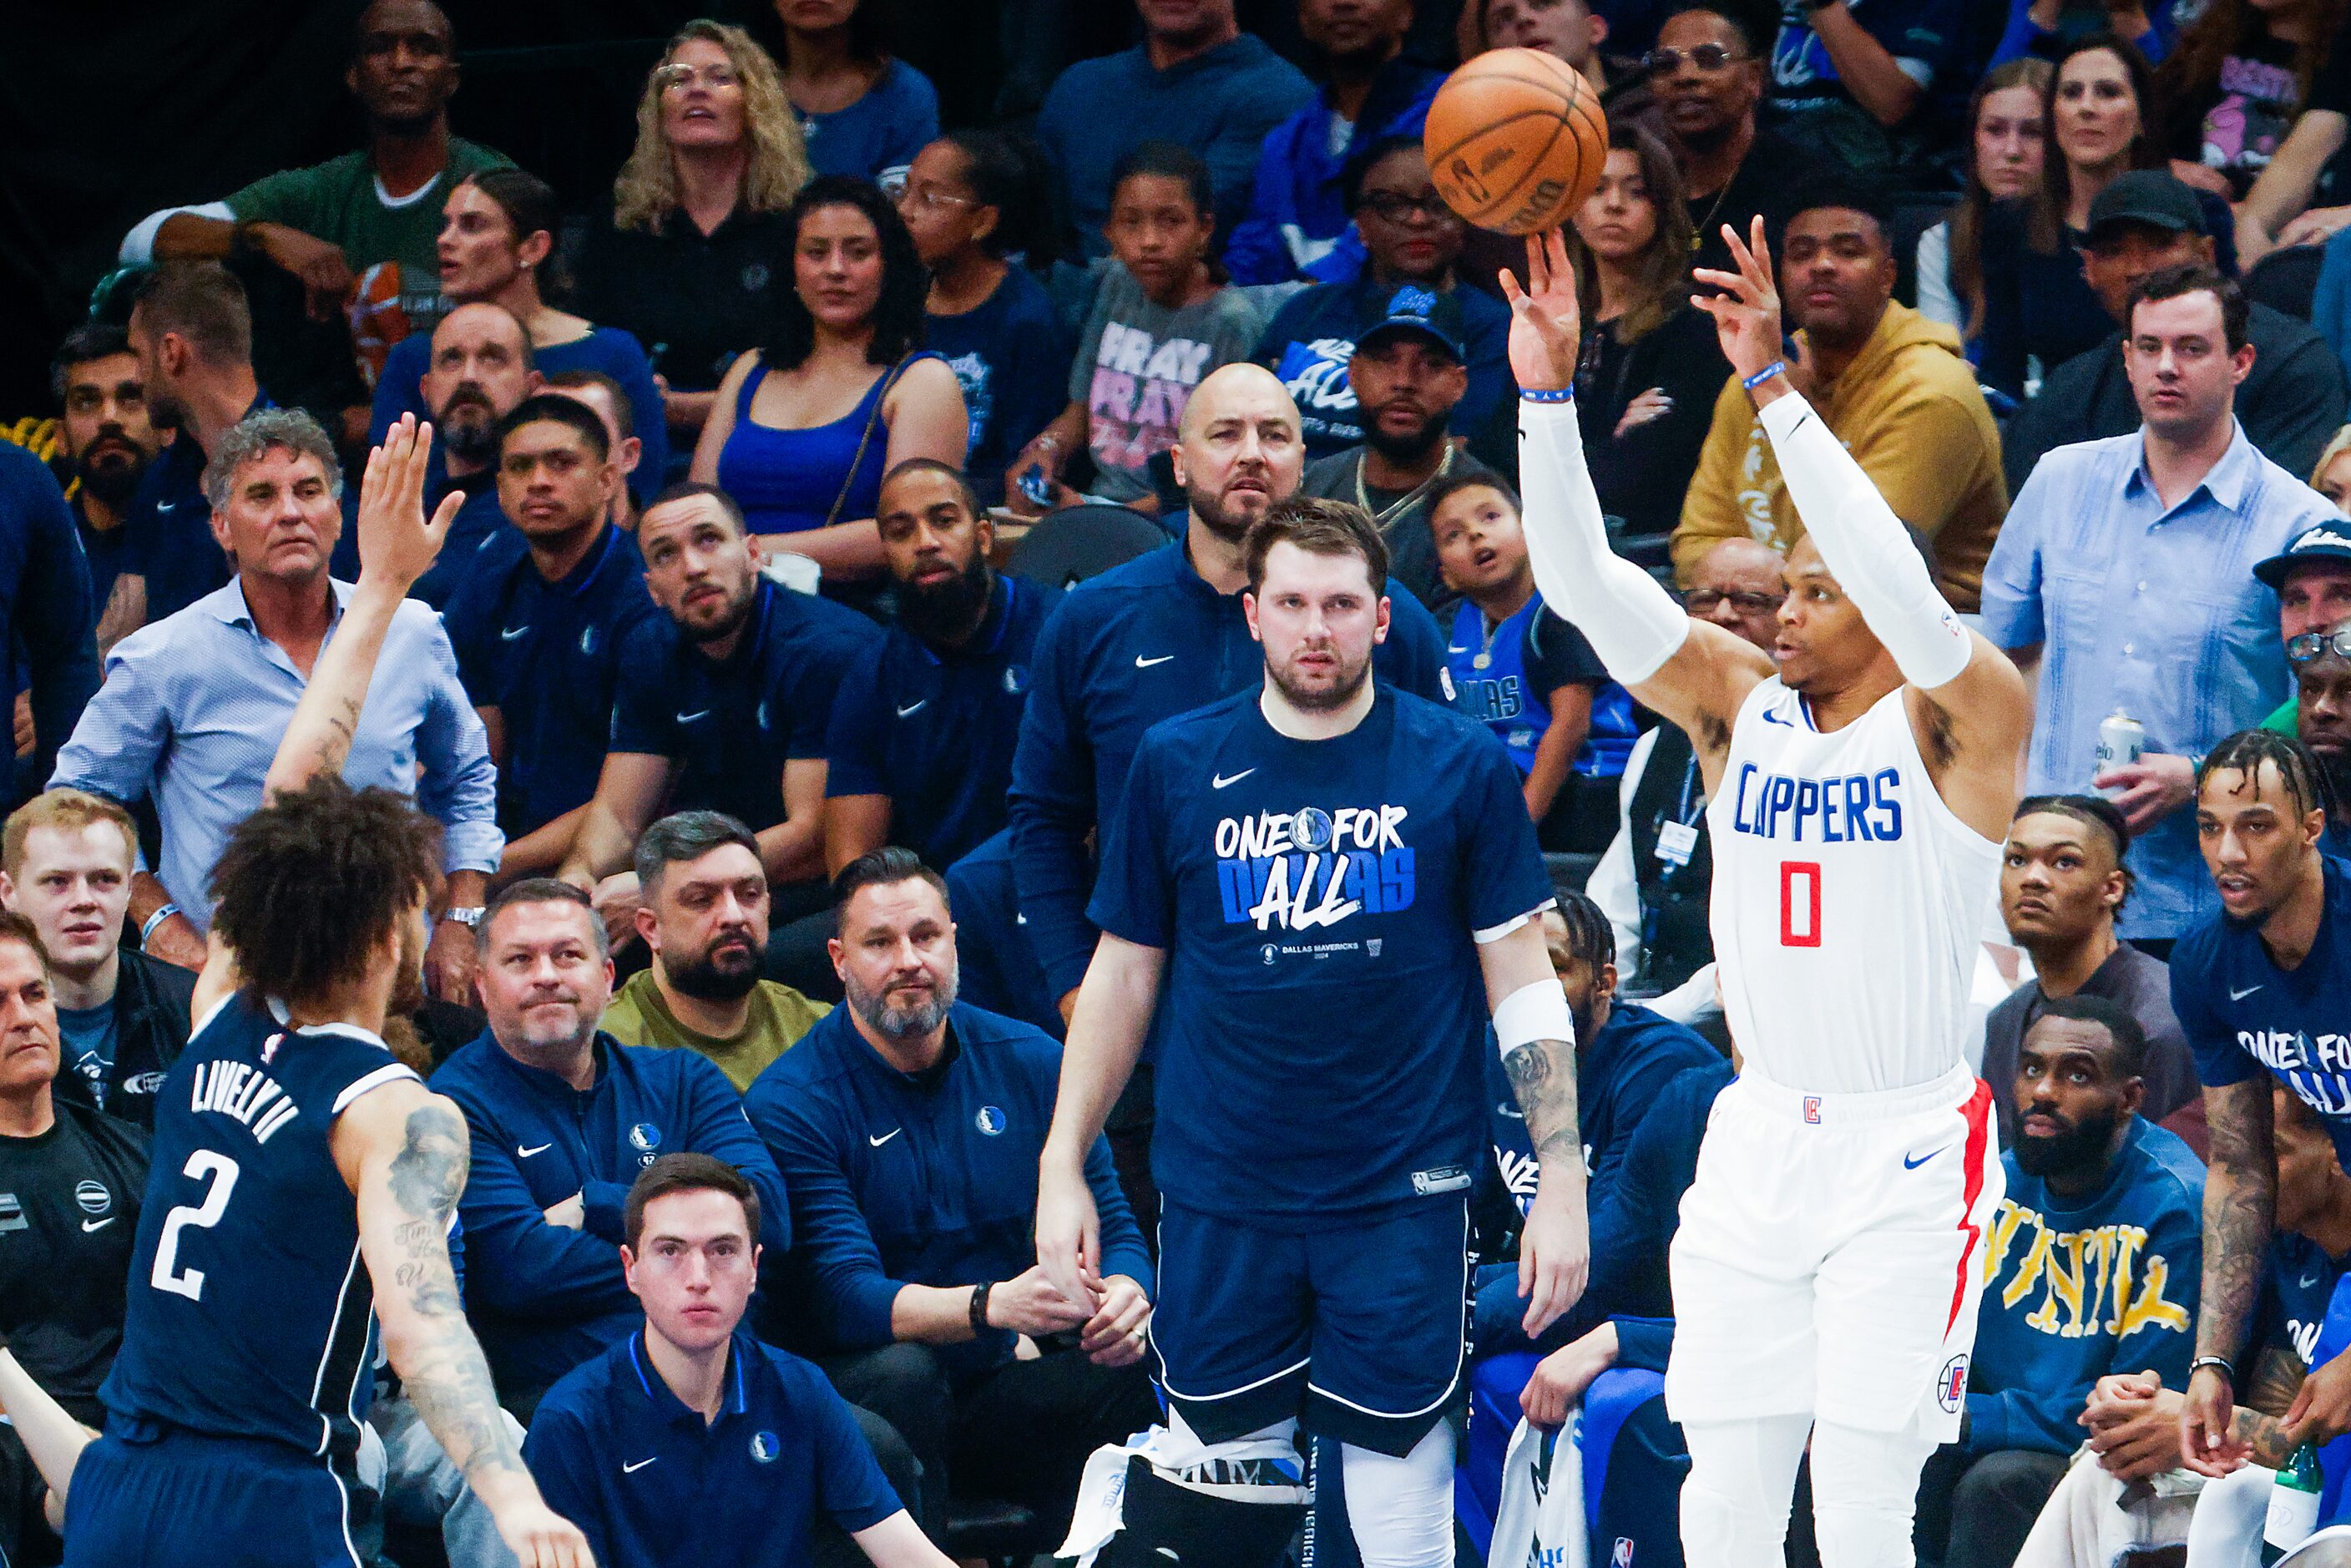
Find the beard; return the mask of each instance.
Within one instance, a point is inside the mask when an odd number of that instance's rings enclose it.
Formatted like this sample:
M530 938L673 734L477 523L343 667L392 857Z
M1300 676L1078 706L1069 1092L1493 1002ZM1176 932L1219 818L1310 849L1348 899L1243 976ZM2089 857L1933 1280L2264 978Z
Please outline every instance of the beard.
M1255 510L1246 512L1238 507L1227 508L1221 497L1196 487L1187 488L1186 497L1189 511L1215 536L1229 543L1238 544L1243 539L1250 527L1270 509L1275 499L1270 488L1261 501L1251 492Z
M972 633L983 617L993 588L993 578L986 559L976 551L971 560L961 573L929 587L903 582L897 586L898 619L914 636L926 643L955 644Z
M906 1007L888 1006L884 994L868 990L856 977L844 978L845 998L853 1014L880 1034L893 1040L910 1040L926 1035L945 1022L957 997L959 976L957 967L950 967L928 1001Z
M437 432L447 456L472 467L486 466L496 458L497 417L486 394L476 386L466 382L453 392L434 416ZM478 417L458 418L459 411L478 411Z
M716 939L710 946L679 962L671 962L664 955L664 974L678 991L705 1001L733 1002L748 995L760 977L761 945L747 935L727 934Z
M1307 688L1294 683L1288 671L1269 664L1268 669L1276 687L1293 708L1305 713L1332 712L1344 707L1360 694L1370 675L1371 660L1368 655L1359 664L1350 666L1343 664L1336 680L1327 688Z
M757 600L759 579L755 573L746 582L739 596L730 601L716 621L705 626L686 627L681 620L680 625L695 643L711 643L724 641L745 625L751 614Z
M120 511L132 498L152 458L133 448L127 458L122 456L123 447L108 447L99 462L92 463L92 455L99 451L99 443L110 437L120 441L127 437L118 426L102 427L89 449L73 462L74 476L88 494L111 510Z
M1389 462L1404 465L1425 461L1446 437L1446 420L1441 417L1426 418L1414 431L1403 434L1391 434L1383 428L1375 416L1367 420L1364 425L1365 444Z
M2027 1175L2041 1177L2089 1170L2103 1163L2121 1117L2119 1112L2112 1112L2064 1125L2064 1130L2050 1137L2034 1137L2019 1133L2013 1151L2019 1166ZM2064 1123L2056 1113L2035 1108L2030 1113L2045 1115Z

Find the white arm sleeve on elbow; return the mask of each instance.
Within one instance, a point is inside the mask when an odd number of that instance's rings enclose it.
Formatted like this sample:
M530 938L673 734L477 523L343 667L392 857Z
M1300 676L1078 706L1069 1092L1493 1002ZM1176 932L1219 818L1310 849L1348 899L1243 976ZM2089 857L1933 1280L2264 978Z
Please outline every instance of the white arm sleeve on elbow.
M153 246L162 227L172 217L182 214L235 223L235 214L225 202L214 202L202 204L168 207L150 214L129 231L119 251L118 264L126 267L146 264L154 261Z
M1761 408L1759 418L1772 444L1781 474L1805 528L1838 584L1892 656L1906 681L1926 691L1957 679L1972 659L1972 641L1941 594L1901 522L1865 472L1802 397L1791 393Z
M1547 605L1583 633L1616 681L1632 685L1651 677L1682 645L1688 634L1689 619L1646 571L1615 556L1607 542L1604 520L1585 462L1573 403L1520 402L1520 477L1524 494L1523 528L1535 582Z

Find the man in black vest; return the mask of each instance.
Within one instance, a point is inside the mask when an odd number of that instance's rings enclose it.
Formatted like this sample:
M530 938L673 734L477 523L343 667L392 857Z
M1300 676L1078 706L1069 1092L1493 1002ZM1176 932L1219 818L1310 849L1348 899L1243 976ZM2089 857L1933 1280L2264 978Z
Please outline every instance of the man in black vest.
M1622 984L1650 999L1652 1009L1677 1022L1694 1024L1719 1013L1708 919L1711 861L1704 812L1706 802L1693 747L1683 730L1661 722L1635 744L1620 786L1620 830L1588 882L1587 894L1606 913L1614 930ZM1776 636L1777 613L1784 594L1782 554L1766 543L1735 536L1719 541L1695 567L1684 604L1692 617L1712 621L1769 652Z

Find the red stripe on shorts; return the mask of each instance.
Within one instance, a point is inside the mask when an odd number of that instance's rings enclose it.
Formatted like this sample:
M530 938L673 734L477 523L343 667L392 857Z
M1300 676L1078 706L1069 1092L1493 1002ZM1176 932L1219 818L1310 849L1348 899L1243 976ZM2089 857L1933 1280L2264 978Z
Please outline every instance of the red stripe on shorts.
M1981 1237L1981 1228L1973 1219L1973 1209L1982 1193L1990 1133L1991 1092L1988 1084L1979 1079L1971 1094L1959 1109L1968 1124L1964 1160L1966 1171L1963 1210L1959 1228L1967 1239L1956 1271L1955 1287L1946 1327L1946 1335L1954 1327L1964 1300L1966 1283L1974 1250Z

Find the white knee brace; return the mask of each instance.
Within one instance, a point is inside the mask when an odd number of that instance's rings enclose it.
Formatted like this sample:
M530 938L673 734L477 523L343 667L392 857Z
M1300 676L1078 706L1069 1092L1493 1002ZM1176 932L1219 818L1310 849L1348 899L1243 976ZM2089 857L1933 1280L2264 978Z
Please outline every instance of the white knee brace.
M1453 1491L1454 1440L1450 1424L1440 1420L1403 1459L1353 1445L1343 1445L1343 1482L1350 1521L1364 1568L1451 1568L1453 1562Z

